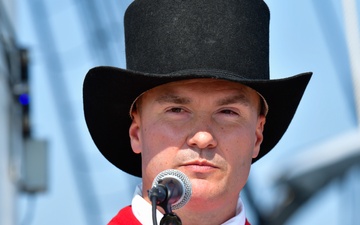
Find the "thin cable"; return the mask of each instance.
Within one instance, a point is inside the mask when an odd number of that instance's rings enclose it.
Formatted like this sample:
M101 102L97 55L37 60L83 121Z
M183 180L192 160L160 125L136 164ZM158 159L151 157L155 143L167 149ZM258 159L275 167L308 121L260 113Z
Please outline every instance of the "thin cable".
M153 225L157 225L157 219L156 215L157 205L157 198L156 196L152 196L151 198L152 208L152 217Z

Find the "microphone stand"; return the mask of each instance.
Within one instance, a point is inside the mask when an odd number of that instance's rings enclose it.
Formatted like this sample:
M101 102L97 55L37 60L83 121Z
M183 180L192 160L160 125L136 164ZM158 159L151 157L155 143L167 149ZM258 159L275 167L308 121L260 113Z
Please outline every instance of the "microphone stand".
M154 187L150 190L148 190L148 194L150 198L152 205L152 213L153 225L157 225L156 213L156 209L157 205L158 205L164 209L165 213L163 217L160 222L160 225L182 225L181 219L173 212L172 213L171 205L169 202L169 198L166 197L172 195L171 188L169 188L165 185L159 184L158 186Z
M161 218L160 225L182 225L182 223L179 217L174 213L170 212L171 213L166 213L162 219Z

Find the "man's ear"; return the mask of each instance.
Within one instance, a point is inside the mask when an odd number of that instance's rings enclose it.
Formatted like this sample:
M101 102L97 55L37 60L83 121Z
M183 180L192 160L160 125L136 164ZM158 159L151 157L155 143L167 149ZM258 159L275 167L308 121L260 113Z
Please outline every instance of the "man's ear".
M135 111L133 112L132 113L132 117L133 119L129 129L129 133L131 145L133 152L137 154L140 154L142 149L141 146L141 142L140 125L140 118L139 114Z
M260 151L260 146L263 140L263 136L264 126L266 121L266 117L264 115L260 115L258 118L258 119L255 132L255 144L253 153L252 157L255 158L257 157Z

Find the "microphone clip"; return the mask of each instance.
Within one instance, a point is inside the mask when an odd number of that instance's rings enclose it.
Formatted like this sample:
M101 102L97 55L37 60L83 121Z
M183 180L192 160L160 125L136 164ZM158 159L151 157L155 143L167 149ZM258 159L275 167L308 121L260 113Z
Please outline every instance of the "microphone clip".
M152 188L148 191L148 195L152 205L152 214L153 224L157 225L156 212L157 206L159 206L163 209L165 213L163 217L160 222L160 225L181 225L182 223L179 217L172 211L180 208L186 204L189 200L191 196L192 191L191 187L191 183L189 179L185 174L178 170L168 169L158 174L153 181Z
M160 180L158 184L154 186L149 190L148 191L148 195L152 203L153 207L157 205L161 207L165 212L164 216L163 217L160 222L160 225L182 225L181 219L173 212L172 213L172 208L171 206L172 202L170 202L172 198L170 197L174 195L174 194L177 195L176 190L175 188L174 190L174 183L171 181L164 184L162 184L162 180Z
M182 225L182 223L179 217L174 213L168 213L170 214L165 214L163 218L161 219L160 224L161 225Z
M178 196L179 194L177 188L176 190L176 185L173 180L168 181L163 184L163 180L159 180L157 185L153 186L148 192L149 198L156 197L156 204L163 208L166 214L167 213L172 213L172 208L171 206L174 202L174 196L176 200L178 200Z

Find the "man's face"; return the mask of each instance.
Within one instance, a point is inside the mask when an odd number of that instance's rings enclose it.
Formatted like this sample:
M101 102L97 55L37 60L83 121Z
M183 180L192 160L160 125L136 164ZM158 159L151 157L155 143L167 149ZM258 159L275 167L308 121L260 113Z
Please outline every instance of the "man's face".
M185 173L189 178L192 184L193 193L188 207L196 207L200 205L204 209L204 202L209 207L220 207L225 204L236 204L239 193L247 181L252 159L258 155L263 137L262 134L265 121L265 117L259 114L260 97L255 91L241 84L221 80L209 79L196 79L176 82L156 87L142 95L138 109L133 112L133 121L129 131L133 152L142 154L143 197L148 200L146 190L150 189L153 181L157 174L167 169L176 169Z

